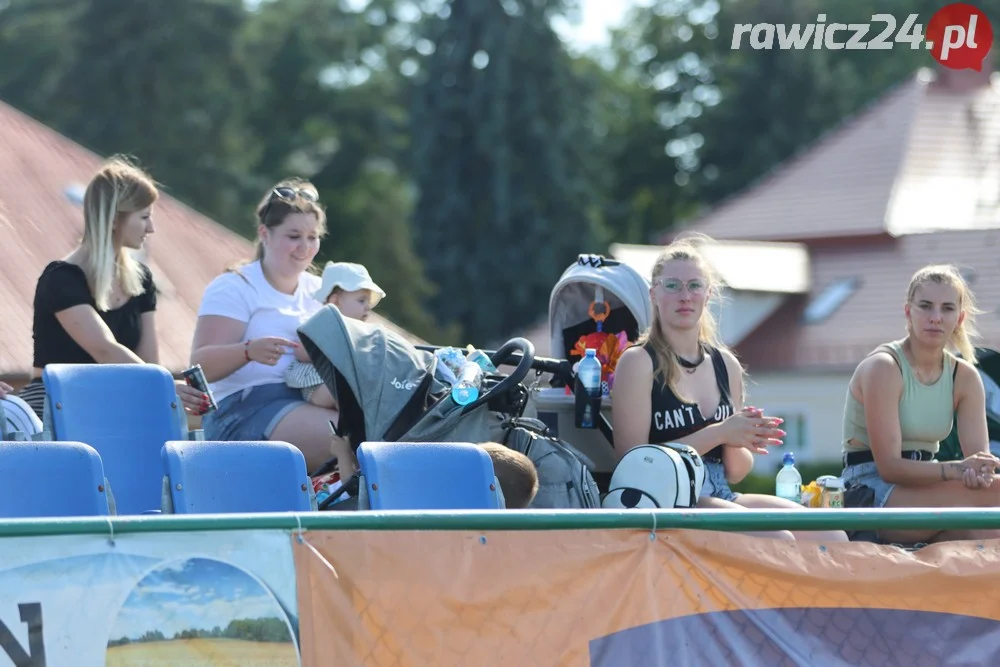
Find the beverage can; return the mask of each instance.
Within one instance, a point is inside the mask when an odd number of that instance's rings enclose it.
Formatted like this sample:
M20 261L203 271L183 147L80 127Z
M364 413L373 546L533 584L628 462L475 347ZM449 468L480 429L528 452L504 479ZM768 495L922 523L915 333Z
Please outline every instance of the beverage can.
M200 364L196 364L182 372L182 376L188 385L208 396L208 407L205 411L206 414L217 409L218 407Z
M829 508L844 508L844 486L842 480L835 478L826 479L822 489L822 507Z

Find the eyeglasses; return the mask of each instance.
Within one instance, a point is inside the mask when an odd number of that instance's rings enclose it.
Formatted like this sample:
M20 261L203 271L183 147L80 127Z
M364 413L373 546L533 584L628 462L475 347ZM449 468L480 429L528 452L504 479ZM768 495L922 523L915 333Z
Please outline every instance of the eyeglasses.
M671 278L659 278L654 282L664 289L667 293L679 293L686 286L688 292L694 294L700 294L704 292L706 287L706 282L699 279L693 279L686 282Z
M275 199L280 199L284 201L292 201L297 198L310 202L318 202L318 194L313 188L296 188L285 186L280 186L272 189L267 204L261 213L260 218L261 222L265 220L272 204Z

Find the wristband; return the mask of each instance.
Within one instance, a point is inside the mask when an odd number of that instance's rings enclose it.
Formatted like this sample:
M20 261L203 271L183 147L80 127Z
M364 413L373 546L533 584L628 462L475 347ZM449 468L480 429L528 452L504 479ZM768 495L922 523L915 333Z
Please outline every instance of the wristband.
M249 346L252 340L253 339L249 339L244 342L244 356L247 363L251 361L249 354Z

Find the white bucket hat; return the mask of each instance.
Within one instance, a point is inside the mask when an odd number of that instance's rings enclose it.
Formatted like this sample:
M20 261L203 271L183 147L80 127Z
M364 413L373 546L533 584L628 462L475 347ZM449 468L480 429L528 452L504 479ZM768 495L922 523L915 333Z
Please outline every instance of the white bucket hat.
M335 287L339 287L345 291L355 291L368 288L373 294L371 305L373 309L386 294L371 278L368 271L363 265L345 262L327 262L322 275L322 283L320 289L314 292L313 297L324 304Z

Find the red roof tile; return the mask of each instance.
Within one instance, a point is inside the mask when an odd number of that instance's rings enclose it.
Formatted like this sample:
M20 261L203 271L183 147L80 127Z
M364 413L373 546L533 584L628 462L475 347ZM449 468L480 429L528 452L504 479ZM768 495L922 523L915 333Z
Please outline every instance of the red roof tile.
M26 377L32 366L32 301L37 279L46 264L71 252L82 235L82 211L64 193L71 186L85 186L103 159L7 105L0 103L0 240L0 318L0 377ZM229 264L253 255L251 242L161 192L156 211L156 231L146 242L147 259L160 291L157 321L161 363L175 373L187 366L197 311L205 286ZM377 320L419 342L381 317Z
M918 230L983 228L1000 225L1000 157L995 148L1000 140L1000 88L978 73L950 72L934 74L924 69L859 114L851 118L747 188L720 203L692 223L693 228L718 239L802 241L905 233ZM977 77L976 85L962 85L965 75ZM661 242L668 242L674 231L664 234Z

